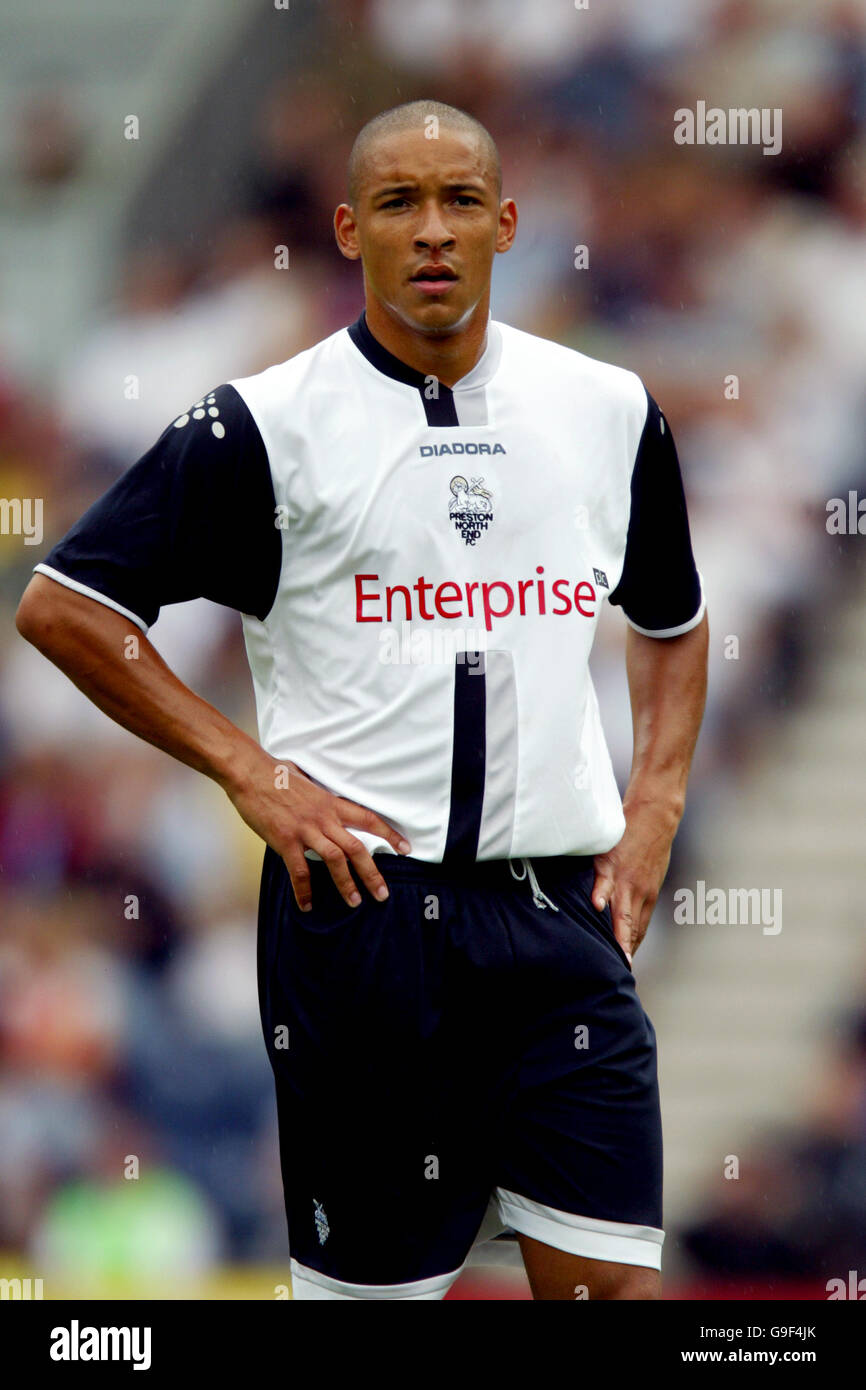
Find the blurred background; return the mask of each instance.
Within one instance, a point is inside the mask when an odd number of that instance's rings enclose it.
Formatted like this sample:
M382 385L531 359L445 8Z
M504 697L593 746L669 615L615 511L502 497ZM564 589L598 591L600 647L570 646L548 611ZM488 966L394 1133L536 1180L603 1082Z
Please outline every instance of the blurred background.
M864 940L866 575L856 510L866 479L866 0L609 0L582 11L566 0L327 0L281 8L261 0L4 0L0 12L0 499L43 499L44 533L25 535L5 510L0 557L0 1274L42 1276L45 1296L270 1297L289 1277L271 1074L260 1032L255 979L255 906L263 847L215 786L114 726L15 631L12 616L35 563L176 415L217 384L284 359L352 321L362 309L360 269L339 256L330 228L353 135L371 114L425 96L467 108L492 130L521 219L516 246L494 266L493 317L637 371L665 411L677 440L712 630L708 707L669 877L635 970L659 1038L666 1149L666 1298L827 1298L829 1280L866 1276L866 944ZM203 601L165 609L149 636L179 676L251 733L256 721L238 614ZM709 106L783 109L783 150L771 157L757 145L677 145L673 112L702 100ZM621 786L632 754L621 612L605 613L592 670ZM735 923L678 923L674 892L716 888L781 893L782 917ZM513 1241L490 1244L449 1297L528 1298ZM827 524L834 497L855 520L838 535ZM289 247L289 269L274 268L277 245Z

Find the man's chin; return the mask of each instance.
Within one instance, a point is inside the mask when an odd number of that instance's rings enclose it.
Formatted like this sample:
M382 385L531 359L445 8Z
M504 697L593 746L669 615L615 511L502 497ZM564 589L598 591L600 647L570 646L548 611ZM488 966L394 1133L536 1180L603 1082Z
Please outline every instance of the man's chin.
M443 337L452 335L465 329L476 306L472 305L467 308L459 309L443 301L433 301L419 305L401 306L396 312L403 323L414 331L429 337Z

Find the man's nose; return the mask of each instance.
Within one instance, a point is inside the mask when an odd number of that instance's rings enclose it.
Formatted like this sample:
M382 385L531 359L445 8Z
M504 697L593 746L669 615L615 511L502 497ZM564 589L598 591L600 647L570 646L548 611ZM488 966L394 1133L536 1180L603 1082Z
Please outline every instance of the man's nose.
M453 244L454 237L440 208L434 205L425 208L420 224L416 232L415 241L417 247L440 247Z

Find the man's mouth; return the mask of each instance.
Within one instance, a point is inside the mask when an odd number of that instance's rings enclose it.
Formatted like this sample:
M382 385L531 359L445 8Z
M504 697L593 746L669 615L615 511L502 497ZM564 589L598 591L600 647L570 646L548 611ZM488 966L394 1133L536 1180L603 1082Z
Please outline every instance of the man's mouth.
M454 271L447 265L428 264L422 268L411 277L411 281L423 294L434 295L444 293L457 281L458 277Z

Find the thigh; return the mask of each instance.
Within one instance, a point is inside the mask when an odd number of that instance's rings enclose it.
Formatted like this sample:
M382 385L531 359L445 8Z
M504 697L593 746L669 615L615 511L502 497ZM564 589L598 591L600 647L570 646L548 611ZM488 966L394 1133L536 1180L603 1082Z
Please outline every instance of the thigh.
M560 912L547 911L526 940L521 929L515 932L515 954L518 979L522 958L527 959L527 1010L522 1020L518 1063L509 1104L496 1187L502 1220L522 1236L579 1261L568 1268L577 1285L588 1281L577 1277L582 1259L599 1282L599 1264L659 1270L662 1244L662 1141L655 1031L639 1000L627 959L615 939L609 918L597 913L590 902L591 876L549 890Z
M533 1297L536 1301L623 1300L656 1300L661 1298L661 1273L657 1269L583 1257L545 1244L520 1233L518 1239Z
M314 875L312 912L300 913L290 891L270 906L277 915L266 924L260 944L260 988L263 1028L276 1083L281 1162L292 1259L297 1281L321 1297L439 1297L463 1264L487 1207L493 1181L483 1153L484 1127L459 1026L449 1006L443 928L424 916L424 884L402 881L389 883L390 897L381 905L364 892L360 907L350 909L321 874Z

